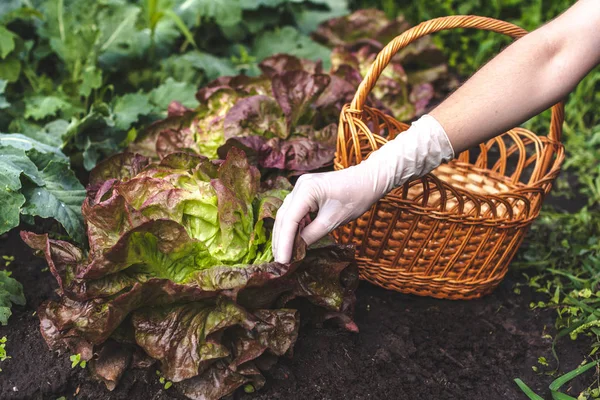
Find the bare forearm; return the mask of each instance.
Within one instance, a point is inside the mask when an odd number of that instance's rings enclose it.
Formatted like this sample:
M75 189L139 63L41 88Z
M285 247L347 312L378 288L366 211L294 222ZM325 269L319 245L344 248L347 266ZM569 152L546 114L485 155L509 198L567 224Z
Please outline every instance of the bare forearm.
M577 4L555 20L515 42L480 70L446 100L430 113L445 128L456 154L516 126L565 97L577 84L600 60L600 32L597 27L600 23L600 3L596 0L580 0Z

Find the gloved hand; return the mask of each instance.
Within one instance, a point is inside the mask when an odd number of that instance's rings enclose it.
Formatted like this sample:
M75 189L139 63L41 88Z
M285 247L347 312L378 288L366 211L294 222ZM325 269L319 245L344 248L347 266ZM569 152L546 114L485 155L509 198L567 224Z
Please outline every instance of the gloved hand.
M336 228L357 218L365 212L377 201L394 188L402 185L408 180L422 176L454 157L453 148L442 126L431 115L425 115L412 124L410 128L383 146L358 165L339 171L304 175L299 178L294 189L285 199L277 213L273 233L272 249L277 262L286 263L290 261L294 239L300 222L307 213L318 211L317 217L301 231L301 236L309 246Z

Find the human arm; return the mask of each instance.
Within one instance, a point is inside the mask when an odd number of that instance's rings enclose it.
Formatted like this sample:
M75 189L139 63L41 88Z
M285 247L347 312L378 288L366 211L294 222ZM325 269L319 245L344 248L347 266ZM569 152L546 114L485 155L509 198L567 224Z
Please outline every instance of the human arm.
M277 262L289 262L293 238L297 231L299 221L309 212L318 212L316 219L300 232L305 241L311 244L337 227L360 216L375 202L393 188L401 185L408 180L424 175L459 152L499 134L521 123L564 97L600 60L600 4L595 0L581 0L566 12L551 22L515 42L480 70L453 94L428 115L421 118L406 131L371 154L369 158L358 165L341 171L303 175L278 212L273 233L273 249Z
M515 42L484 66L442 103L430 113L444 128L457 154L524 122L564 98L590 70L600 62L600 3L596 0L580 0L560 16Z

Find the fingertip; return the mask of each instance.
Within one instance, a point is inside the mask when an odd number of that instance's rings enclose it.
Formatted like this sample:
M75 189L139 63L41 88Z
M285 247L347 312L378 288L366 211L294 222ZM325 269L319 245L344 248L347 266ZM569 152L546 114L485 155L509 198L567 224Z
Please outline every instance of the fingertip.
M275 260L277 263L286 264L290 262L289 258L281 257L276 257Z

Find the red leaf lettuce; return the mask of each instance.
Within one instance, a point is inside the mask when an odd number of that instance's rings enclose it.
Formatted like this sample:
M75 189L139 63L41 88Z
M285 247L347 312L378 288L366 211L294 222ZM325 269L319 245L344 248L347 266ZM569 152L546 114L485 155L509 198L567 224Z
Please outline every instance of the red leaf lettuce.
M390 64L381 75L369 98L369 103L373 106L385 111L399 120L410 120L423 114L437 92L445 93L455 88L457 81L449 76L445 58L441 50L435 45L430 37L426 36L410 44L395 55ZM358 10L349 15L329 20L320 25L312 38L332 49L332 66L330 74L344 79L355 87L359 85L373 63L378 53L395 37L412 26L402 16L390 21L382 11L374 9Z
M173 153L154 163L145 157L128 153L117 155L101 163L92 171L86 199L82 209L87 226L89 250L83 250L67 242L28 232L21 232L22 240L44 256L59 285L58 300L44 302L38 310L42 334L51 349L66 349L90 361L91 372L113 390L126 368L159 363L163 376L176 384L181 392L192 399L217 399L230 393L243 384L250 383L259 388L265 382L260 372L275 356L290 355L298 334L299 312L290 306L290 300L306 301L321 310L310 315L321 320L333 318L349 330L357 330L351 318L357 281L352 248L325 242L308 249L298 235L292 264L280 264L273 261L270 242L273 219L291 185L283 178L261 182L258 169L250 165L242 150L233 147L222 162L187 153Z
M263 170L282 170L296 174L332 166L335 149L335 136L341 106L350 100L356 88L342 78L323 73L321 64L287 55L276 55L263 61L260 65L263 75L256 78L242 76L218 78L198 91L197 96L200 106L193 110L172 103L167 118L152 125L130 147L131 151L142 153L150 157L162 157L175 151L184 151L203 155L212 159L227 153L231 147L237 147L246 151L250 150L249 158Z

